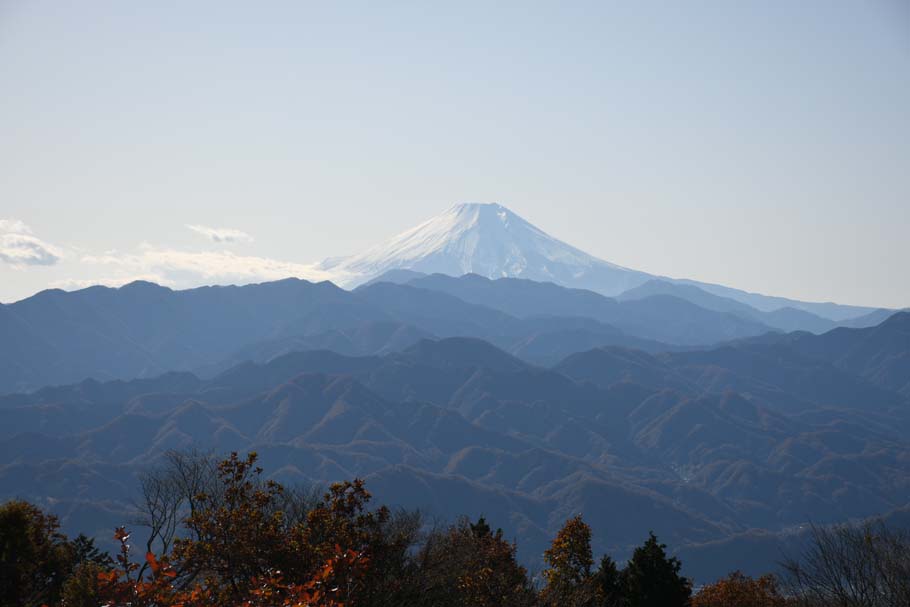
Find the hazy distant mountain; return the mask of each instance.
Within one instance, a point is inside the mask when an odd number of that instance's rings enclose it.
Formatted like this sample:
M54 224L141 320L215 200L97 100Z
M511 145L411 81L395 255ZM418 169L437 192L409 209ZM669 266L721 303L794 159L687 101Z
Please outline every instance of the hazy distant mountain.
M899 311L910 312L910 308L906 308L902 310L886 309L878 309L865 315L848 319L840 322L839 326L850 328L863 328L877 326Z
M118 288L94 287L69 293L53 289L9 305L0 305L0 324L4 338L0 343L0 393L26 390L94 378L99 380L153 376L168 371L194 371L205 377L245 360L264 362L287 352L318 348L354 355L377 354L400 350L425 337L478 337L538 364L551 364L576 351L609 345L639 348L652 352L713 344L721 341L759 335L771 329L765 324L724 313L712 311L675 297L659 296L619 303L589 291L567 289L554 284L512 279L490 281L476 275L458 279L440 275L416 277L426 287L379 282L349 292L327 282L315 283L294 279L236 287L208 287L179 291L140 281Z
M753 318L758 314L758 310L737 300L712 294L694 285L684 284L665 280L653 279L616 296L617 301L633 301L656 295L670 295L681 298L707 309L735 314L747 318Z
M592 290L604 295L615 296L655 279L694 285L710 293L746 304L761 311L770 312L788 307L805 311L830 320L840 321L870 313L875 309L829 303L803 302L751 293L718 285L658 277L601 260L547 234L502 205L494 204L467 203L457 205L405 232L354 256L329 259L318 265L319 269L329 273L339 285L354 286L368 282L389 271L398 270L428 274L438 273L456 276L471 273L490 278L515 277ZM389 282L403 282L407 274L389 275Z
M0 373L0 392L38 388L45 385L74 382L89 377L100 379L146 377L172 370L189 370L211 365L247 345L283 337L312 334L391 319L380 310L332 284L290 279L241 287L208 287L179 291L140 281L119 288L95 287L69 293L58 290L45 291L27 299L0 308L4 339L0 343L0 360L11 361Z
M502 311L516 317L527 318L552 316L590 318L617 328L631 336L676 345L707 345L771 331L771 327L758 321L721 311L710 310L675 296L659 294L624 302L619 302L589 290L565 288L555 284L515 278L503 278L491 280L472 273L458 278L440 274L412 279L407 286L447 293L465 301Z
M403 269L395 269L387 271L364 283L358 286L364 287L381 282L387 282L395 284L406 284L413 280L426 276L426 273Z
M762 311L734 299L713 294L695 285L663 280L651 280L616 297L617 301L633 301L656 295L673 295L707 309L729 313L742 318L762 323L772 328L787 332L801 330L817 333L823 333L838 326L837 322L795 307L785 307L769 311ZM876 324L875 317L866 315L856 319L856 326L870 326ZM868 318L868 324L863 324L863 319Z
M694 285L710 293L729 298L745 303L761 311L770 312L788 307L809 312L822 317L838 322L842 322L868 314L876 311L876 308L838 304L831 302L805 302L786 298L753 293L725 286L684 279L667 279L684 284Z

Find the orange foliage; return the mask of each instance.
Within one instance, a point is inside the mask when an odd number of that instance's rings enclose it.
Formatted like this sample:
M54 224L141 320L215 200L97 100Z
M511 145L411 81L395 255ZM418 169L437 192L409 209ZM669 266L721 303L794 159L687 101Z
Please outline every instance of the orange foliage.
M757 579L746 576L738 571L732 573L726 578L704 588L692 599L692 607L782 607L787 604L785 598L780 594L774 577L768 574Z
M135 577L140 566L129 559L129 535L123 527L117 529L115 537L120 543L120 551L117 558L118 568L110 571L99 573L100 598L108 607L203 607L215 604L228 605L217 599L218 589L206 586L204 582L182 586L176 582L177 572L166 558L147 553L145 557L152 575L146 580ZM251 588L246 599L233 603L233 607L344 607L351 586L362 574L368 561L359 554L336 546L334 554L310 580L304 583L287 583L279 571L264 577L254 577L249 580Z
M221 490L215 495L196 495L199 506L186 522L196 535L176 540L172 555L146 554L146 568L130 561L129 533L120 527L114 536L120 543L116 569L98 574L100 596L110 607L193 607L205 605L264 607L342 606L351 602L367 573L369 546L389 511L366 512L365 505L370 497L361 480L333 485L321 504L311 510L304 525L289 525L279 507L284 489L277 483L259 480L262 470L255 465L257 457L254 452L242 459L235 453L217 466Z
M591 546L591 529L583 520L580 514L567 521L552 542L551 547L544 552L544 558L548 567L543 573L546 583L541 594L544 603L550 605L563 605L586 604L591 594L592 568L594 564Z

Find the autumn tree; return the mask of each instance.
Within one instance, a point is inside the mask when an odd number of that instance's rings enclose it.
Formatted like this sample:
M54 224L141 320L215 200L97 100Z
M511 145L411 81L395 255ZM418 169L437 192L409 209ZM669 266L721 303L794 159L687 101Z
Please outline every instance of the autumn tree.
M115 537L120 543L116 568L98 575L96 602L86 602L82 596L74 605L104 605L108 607L209 607L216 604L225 607L342 607L350 603L344 598L346 590L338 585L338 580L356 578L365 562L359 554L339 549L310 579L302 582L288 582L278 570L266 576L250 578L248 595L241 601L219 598L220 590L218 586L209 586L206 581L181 584L176 581L178 574L167 557L158 557L149 552L144 557L149 570L146 576L139 575L140 566L130 556L129 533L122 527L117 529ZM70 607L70 603L64 603L64 607Z
M205 459L172 456L169 467L146 477L143 486L147 518L158 538L154 545L160 547L174 546L171 554L158 553L167 560L176 585L183 588L201 587L220 603L231 604L250 600L262 587L294 589L322 576L322 582L337 589L332 599L370 606L401 592L411 566L410 554L420 528L419 515L403 512L393 514L388 508L369 509L370 495L361 479L334 484L319 498L310 490L288 490L278 483L264 478L255 452L242 457L235 453L214 467L215 477L209 479ZM184 535L176 535L171 517L179 511L185 512ZM186 496L188 487L200 487L204 490L191 497ZM148 560L135 572L141 578L150 566ZM179 488L173 491L175 477ZM348 573L355 566L356 576Z
M369 510L368 506L371 496L361 479L332 484L320 503L307 513L304 524L299 527L299 535L296 539L309 553L311 558L319 562L332 552L336 543L356 550L367 547L376 537L390 516L389 510L383 506L374 512Z
M548 567L543 573L546 583L541 594L543 602L548 605L573 606L585 606L594 604L595 594L592 577L593 558L591 546L591 529L579 515L566 521L562 529L558 532L551 545L544 553L544 559Z
M103 604L101 584L99 580L108 570L93 563L88 562L77 566L64 582L61 595L62 599L61 603L67 607L96 607Z
M408 585L413 569L410 554L419 534L421 522L419 514L403 511L393 513L385 506L370 510L369 503L372 498L361 479L332 484L319 503L309 511L304 522L291 534L304 568L319 565L340 546L353 550L369 559L369 566L363 572L358 584L350 589L350 595L358 605L386 605L399 600L413 592L413 585Z
M623 571L623 592L625 603L629 607L686 607L690 605L691 589L691 582L680 575L681 562L674 557L668 557L666 553L666 545L659 543L655 535L651 532L648 538L642 546L636 548L631 559Z
M189 498L178 493L175 500L169 490L160 491L158 482L143 483L143 493L154 507L159 547L174 546L170 554L147 552L144 559L131 559L128 531L120 528L115 537L122 544L115 569L99 575L99 594L109 606L147 606L243 605L247 607L277 607L352 604L368 604L357 600L362 594L370 560L365 551L374 551L383 563L391 560L389 553L404 534L390 522L399 520L386 509L367 510L370 497L361 480L335 484L318 502L308 493L290 496L282 485L263 478L256 452L242 457L234 453L215 466L215 478L189 484L206 489ZM181 522L188 532L180 537L168 530L170 512L178 511L180 500L186 500L186 518ZM184 469L195 475L196 465ZM398 549L406 555L410 544ZM375 580L372 587L381 588L382 584Z
M765 575L756 579L735 571L725 578L703 588L692 599L692 607L782 607L786 606L786 600L779 591L776 578L772 575Z
M520 607L533 605L536 598L525 569L517 561L515 544L506 540L501 529L493 531L482 516L475 524L464 517L453 525L430 533L417 558L419 568L418 595L409 605L424 605L438 607L497 607L501 605Z
M196 537L179 538L174 541L174 561L179 564L181 573L193 581L202 580L208 588L215 589L215 596L224 603L239 602L248 596L252 579L268 575L272 569L280 569L293 562L293 547L289 545L284 530L282 515L272 507L283 489L272 481L260 482L262 469L256 466L257 455L251 452L244 459L234 453L218 465L218 473L223 489L217 494L200 494L197 498L200 503L184 524L196 530Z

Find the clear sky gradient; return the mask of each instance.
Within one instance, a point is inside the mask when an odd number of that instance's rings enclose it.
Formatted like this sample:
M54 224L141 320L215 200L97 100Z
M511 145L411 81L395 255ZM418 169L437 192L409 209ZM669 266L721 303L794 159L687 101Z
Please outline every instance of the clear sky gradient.
M354 253L462 201L499 202L558 238L611 262L662 275L685 277L791 298L894 307L910 304L910 4L903 0L837 1L448 3L404 2L79 2L0 0L0 301L10 302L51 286L71 288L96 282L117 284L140 276L175 286L273 279L325 258Z

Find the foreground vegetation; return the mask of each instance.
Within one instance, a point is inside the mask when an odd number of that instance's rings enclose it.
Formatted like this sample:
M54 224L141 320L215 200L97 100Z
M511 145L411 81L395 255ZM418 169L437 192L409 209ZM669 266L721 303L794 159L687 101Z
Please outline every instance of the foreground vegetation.
M417 513L370 507L370 496L361 480L333 484L324 495L287 487L263 478L254 453L217 462L200 454L169 453L165 464L142 477L139 524L148 529L148 542L137 548L126 528L115 530L120 548L114 559L98 550L91 539L81 535L72 541L60 533L57 519L25 501L10 501L0 507L0 607L54 605L70 607L193 607L207 605L262 607L318 606L639 607L757 607L841 605L877 607L910 604L910 537L876 526L816 529L806 553L785 563L785 586L770 574L755 580L737 572L693 595L691 583L680 574L681 564L652 533L622 568L607 555L596 563L591 549L591 530L580 515L568 520L543 555L547 567L535 577L516 561L516 546L482 519L429 528Z

